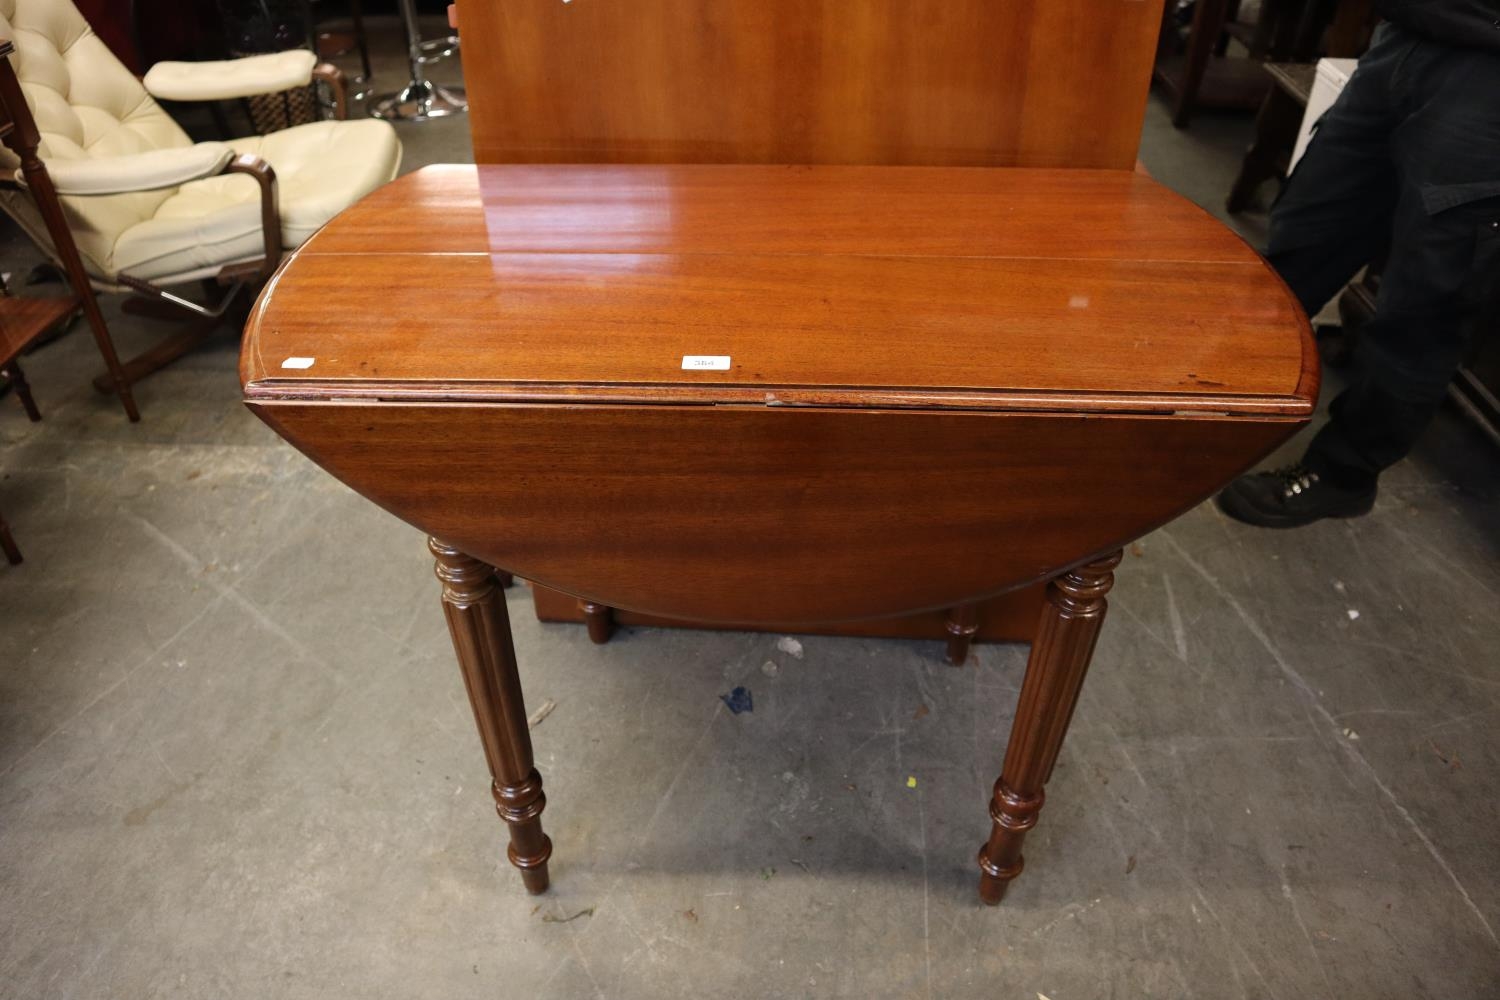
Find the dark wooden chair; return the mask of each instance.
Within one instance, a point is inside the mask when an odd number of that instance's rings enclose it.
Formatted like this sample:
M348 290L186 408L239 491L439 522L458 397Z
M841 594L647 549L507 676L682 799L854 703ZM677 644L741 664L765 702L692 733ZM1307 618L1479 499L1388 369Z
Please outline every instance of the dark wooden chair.
M1153 72L1153 82L1165 92L1171 105L1173 125L1185 128L1197 107L1250 109L1258 105L1269 85L1253 60L1229 55L1227 49L1230 38L1229 26L1235 22L1240 0L1197 0L1185 40L1180 39L1174 3L1169 0L1164 9L1157 59ZM1266 19L1272 12L1262 7L1262 19Z
M1180 128L1189 124L1193 111L1200 107L1250 110L1258 107L1272 85L1258 65L1265 61L1311 63L1320 56L1357 57L1368 45L1373 18L1371 0L1263 0L1257 20L1251 25L1237 21L1241 0L1197 0L1185 41L1180 43L1173 2L1166 3L1153 79L1171 101L1173 124ZM1238 39L1247 49L1248 57L1228 54L1229 39Z
M1265 181L1286 175L1316 74L1316 65L1303 63L1266 63L1263 68L1275 84L1264 100L1257 118L1255 139L1243 158L1240 170L1227 199L1227 210L1234 215L1248 207L1256 191Z
M0 293L0 375L6 376L30 420L36 422L42 418L19 362L19 355L40 338L73 316L80 306L75 297L25 298ZM0 516L0 549L10 564L19 564L23 559L4 519Z

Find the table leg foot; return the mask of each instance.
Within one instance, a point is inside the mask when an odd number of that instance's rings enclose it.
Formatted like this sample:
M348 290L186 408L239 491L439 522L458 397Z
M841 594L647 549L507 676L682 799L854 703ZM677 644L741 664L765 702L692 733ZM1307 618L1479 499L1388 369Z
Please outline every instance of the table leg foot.
M974 637L978 630L977 606L968 603L950 609L945 626L949 636L947 641L946 656L949 663L954 666L962 666L967 661Z
M442 604L492 778L492 791L498 815L510 828L509 861L520 870L527 891L538 894L548 887L547 863L553 848L539 821L546 804L540 775L534 767L532 747L501 581L492 567L437 539L429 539L429 548L436 561L436 574L443 585Z
M547 863L551 853L551 841L541 830L540 815L546 805L539 773L534 768L522 784L506 785L497 780L492 787L498 815L508 824L511 832L511 842L507 850L508 860L520 871L523 884L530 894L540 894L549 887Z
M613 617L613 609L608 606L588 601L580 600L577 605L585 620L589 639L596 644L604 644L611 638L614 626Z
M1044 801L1043 787L1049 779L1073 713L1106 610L1106 600L1121 553L1116 553L1069 572L1049 583L1036 637L1032 647L1001 775L994 788L990 811L993 830L977 856L981 874L979 893L985 904L999 904L1010 881L1019 875L1024 865L1022 846L1026 833L1035 825Z

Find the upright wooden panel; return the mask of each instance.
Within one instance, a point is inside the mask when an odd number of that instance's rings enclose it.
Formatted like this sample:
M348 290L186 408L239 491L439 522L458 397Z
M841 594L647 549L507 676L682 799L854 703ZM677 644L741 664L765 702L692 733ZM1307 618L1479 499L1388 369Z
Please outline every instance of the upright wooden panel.
M474 145L477 162L701 162L1028 166L1130 169L1135 159L1162 0L458 0Z

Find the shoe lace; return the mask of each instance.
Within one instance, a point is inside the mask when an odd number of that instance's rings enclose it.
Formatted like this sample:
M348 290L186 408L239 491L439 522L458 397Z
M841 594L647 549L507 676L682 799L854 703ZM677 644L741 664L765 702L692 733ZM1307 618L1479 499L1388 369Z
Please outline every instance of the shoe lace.
M1319 482L1318 474L1310 471L1300 463L1295 463L1272 471L1271 475L1281 482L1283 498L1289 499L1306 491Z

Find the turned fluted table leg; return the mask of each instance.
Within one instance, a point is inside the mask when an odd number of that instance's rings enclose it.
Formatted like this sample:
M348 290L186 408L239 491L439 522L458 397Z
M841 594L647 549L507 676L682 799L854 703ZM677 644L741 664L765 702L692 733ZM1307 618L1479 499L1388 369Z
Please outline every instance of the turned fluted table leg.
M541 776L536 771L503 590L494 568L437 539L429 539L429 548L436 560L436 574L442 583L443 607L492 777L492 791L499 816L507 823L510 831L509 861L520 870L526 889L535 895L548 887L547 862L551 853L551 842L542 829L540 817L545 805Z
M1106 610L1106 600L1121 553L1116 553L1065 574L1049 583L1037 633L1032 646L1001 774L994 788L991 806L992 832L977 856L982 873L978 892L985 904L999 904L1010 881L1020 874L1024 863L1021 850L1026 833L1035 825L1044 800L1043 787L1049 778L1073 713Z

